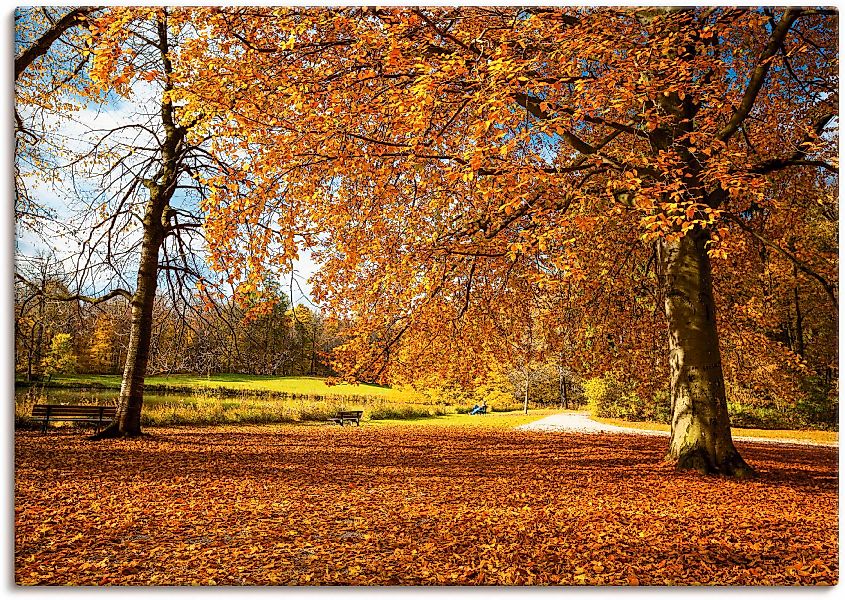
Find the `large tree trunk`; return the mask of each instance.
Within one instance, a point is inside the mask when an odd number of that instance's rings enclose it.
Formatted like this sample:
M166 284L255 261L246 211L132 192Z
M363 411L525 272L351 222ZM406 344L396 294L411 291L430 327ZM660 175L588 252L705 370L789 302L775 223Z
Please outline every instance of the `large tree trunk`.
M169 204L175 190L179 174L179 149L185 136L185 129L178 127L174 121L174 109L168 94L173 88L168 76L172 73L172 66L169 56L168 32L166 20L162 19L157 24L159 43L157 48L161 54L163 68L168 77L161 102L161 115L164 137L161 147L161 164L155 177L141 181L150 193L143 221L143 236L137 286L131 302L131 329L120 395L115 420L106 428L92 438L134 437L141 434L141 416L145 380L151 344L153 319L152 315L157 286L159 253L169 226L171 215Z
M160 221L161 210L154 206L154 200L151 199L144 222L144 234L141 253L141 260L137 277L137 288L132 297L131 306L131 323L129 343L115 421L93 438L98 439L117 437L133 437L141 435L141 414L143 402L144 384L150 351L153 321L153 308L157 286L159 252L164 236L164 231Z
M738 453L732 441L717 331L710 262L705 245L710 235L696 228L678 241L663 241L658 245L665 285L665 302L668 324L670 374L670 393L672 405L671 439L668 457L681 469L694 469L703 473L746 477L754 473Z

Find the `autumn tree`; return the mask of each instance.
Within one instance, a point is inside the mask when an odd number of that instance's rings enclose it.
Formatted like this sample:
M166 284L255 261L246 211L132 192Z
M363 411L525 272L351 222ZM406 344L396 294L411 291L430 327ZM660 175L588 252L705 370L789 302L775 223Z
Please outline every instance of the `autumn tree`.
M52 337L49 349L44 359L44 372L50 377L56 374L61 374L74 373L76 370L77 358L73 348L72 337L69 333L59 333Z
M629 293L610 272L596 273L583 257L590 251L578 242L601 231L601 249L651 265L668 331L668 367L673 415L669 457L680 467L741 477L752 473L731 442L711 260L724 258L731 235L754 235L754 223L742 220L753 205L773 214L783 210L777 195L779 181L796 171L811 174L817 185L828 185L837 175L835 128L838 100L836 11L817 9L732 9L711 7L682 9L437 8L250 11L235 9L215 12L208 26L227 42L210 42L196 68L210 79L182 96L187 105L214 106L237 139L249 140L250 166L283 192L251 198L250 210L279 214L298 231L320 232L301 241L314 246L322 267L316 295L340 314L354 315L360 336L346 346L349 374L383 373L401 344L421 355L428 344L420 333L447 309L466 317L481 288L507 293L507 278L520 277L542 287L550 263L569 277L598 280L617 296ZM242 204L222 189L211 197L217 257L236 260L247 226L227 227L245 212ZM253 82L249 94L216 99L216 89L235 89L244 79ZM834 307L838 303L835 281L815 278ZM633 348L650 336L628 335L613 342ZM291 230L280 232L287 255L297 251ZM785 256L800 268L802 260L785 248ZM811 208L798 200L799 216Z
M60 263L54 255L49 253L43 253L37 256L19 260L16 266L18 273L25 273L26 283L19 278L15 283L15 333L16 369L24 374L26 381L32 381L43 372L43 360L48 351L48 346L55 335L79 328L79 321L75 306L71 303L56 300L53 298L68 294L69 280Z
M117 297L124 297L131 306L130 330L116 420L95 437L138 436L145 378L149 357L156 293L161 280L174 295L190 294L184 282L202 279L205 268L199 256L202 247L200 197L202 192L195 178L225 168L220 161L208 160L208 153L200 148L204 140L201 135L185 140L194 119L182 118L171 96L183 75L178 70L176 46L194 29L186 11L152 8L112 8L88 19L86 41L79 51L85 58L69 92L64 86L45 96L59 109L53 118L60 121L74 116L70 107L61 105L62 93L82 94L105 114L121 113L102 127L81 119L77 140L53 135L55 181L71 181L70 185L53 187L66 198L71 238L76 240L76 289L53 299L98 304ZM19 84L22 93L17 97L19 105L25 108L38 101L38 87Z
M128 303L122 298L117 298L111 301L98 305L95 313L92 317L92 324L90 337L87 341L89 367L93 372L106 373L118 373L124 365L125 352L128 347L128 324L131 318Z
M202 202L212 264L244 298L261 289L267 270L284 269L306 247L321 265L314 294L338 322L351 323L350 338L335 351L336 364L349 378L387 381L434 368L484 371L477 358L498 354L496 323L506 323L511 340L525 336L527 325L509 314L520 298L553 298L562 281L575 284L570 300L582 310L570 335L582 349L583 368L603 368L609 361L642 367L662 355L662 368L636 369L649 386L667 372L673 413L669 457L681 468L739 476L752 474L731 441L723 367L724 315L717 311L719 269L742 281L728 254L737 238L754 239L793 268L790 338L802 353L805 320L798 274L823 294L828 310L838 310L836 271L815 257L825 245L771 234L770 227L785 229L830 209L838 171L836 152L838 60L836 11L822 9L690 8L686 9L500 8L195 9L113 9L90 27L92 60L90 89L125 95L139 78L157 84L156 143L138 169L118 171L145 199L139 275L132 297L133 327L119 422L105 434L137 434L153 301L166 236L198 226L195 221L174 227L178 214L170 204L183 175L191 173ZM553 309L531 312L530 326L555 331ZM782 202L783 187L796 180L809 191ZM669 330L664 344L655 343L655 323L662 321ZM204 171L186 159L190 155L216 166ZM131 162L125 156L114 161L120 170Z
M14 113L15 121L15 216L17 225L35 232L39 231L38 225L56 216L50 208L37 198L32 182L27 182L33 171L26 166L38 168L47 164L53 164L51 153L43 149L44 138L36 123L52 110L69 110L88 94L80 84L78 76L88 62L88 54L84 51L88 19L98 11L97 7L32 7L15 11L15 51L14 72L16 100Z

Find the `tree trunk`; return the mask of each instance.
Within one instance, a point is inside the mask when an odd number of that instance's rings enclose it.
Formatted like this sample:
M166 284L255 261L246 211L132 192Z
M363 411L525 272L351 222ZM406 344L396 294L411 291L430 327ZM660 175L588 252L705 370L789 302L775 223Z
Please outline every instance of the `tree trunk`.
M745 477L753 475L754 471L740 456L732 441L717 331L710 262L705 245L710 235L696 228L678 241L662 241L658 246L666 289L665 302L668 324L670 375L670 393L672 412L670 447L667 459L674 461L678 469L694 469L703 473Z
M171 215L169 204L175 190L179 176L179 151L186 131L174 122L174 109L169 96L172 86L169 77L173 70L169 56L168 31L166 20L162 18L157 24L159 43L156 47L160 53L164 72L167 76L160 108L164 137L161 147L161 165L153 178L141 180L149 193L143 221L143 236L136 290L131 299L131 327L123 378L116 416L112 423L92 439L139 436L141 432L141 416L145 380L152 336L153 310L156 292L159 266L159 253L169 226Z
M93 438L100 439L118 437L133 437L141 435L141 414L143 402L144 384L150 351L153 321L153 308L157 287L159 251L164 237L164 232L160 222L160 211L155 211L154 200L150 200L144 222L144 235L142 243L141 258L137 279L137 288L132 297L131 306L131 322L129 343L123 375L122 383L115 420Z
M525 415L529 414L528 413L528 407L529 385L529 376L527 371L525 375L524 398L524 403L523 410Z
M568 386L568 381L564 375L563 382L563 393L564 407L567 411L569 409Z
M568 409L567 384L565 375L563 367L559 366L558 368L559 378L559 395L561 402L561 409Z
M793 293L796 317L795 324L795 328L796 350L799 356L804 357L805 350L804 346L803 323L803 317L800 304L799 293L799 288L798 271L797 266L793 265L793 276L794 278Z

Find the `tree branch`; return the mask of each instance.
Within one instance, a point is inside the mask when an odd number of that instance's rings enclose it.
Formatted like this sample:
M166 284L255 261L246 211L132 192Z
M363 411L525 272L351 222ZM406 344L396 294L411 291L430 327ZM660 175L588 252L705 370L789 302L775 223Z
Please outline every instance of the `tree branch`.
M781 48L790 29L801 14L800 10L790 8L786 10L780 21L774 28L768 43L758 59L757 65L752 72L747 88L739 105L729 121L716 136L719 141L726 142L730 139L751 111L768 74L772 60Z
M98 10L99 7L78 7L71 10L50 28L28 48L15 58L15 81L25 71L28 66L38 58L46 54L53 43L70 28L85 21L88 14Z
M119 288L113 290L102 296L97 297L78 294L49 294L34 283L31 282L16 272L14 277L34 290L34 295L39 295L51 300L66 302L75 301L80 301L95 305L105 302L116 297L122 297L129 301L132 301L132 295L129 291Z
M755 231L738 217L729 213L724 213L726 217L735 223L742 229L766 246L771 248L784 256L792 262L797 269L819 282L822 286L830 298L835 309L838 314L838 299L836 295L836 288L822 276L805 263L798 258L792 253L767 239Z
M784 158L770 159L763 162L751 169L752 173L764 174L779 170L791 166L813 166L827 169L837 174L839 169L823 161L811 160L807 160L807 154L812 148L814 141L819 137L826 126L836 116L832 113L825 113L813 122L813 133L808 133L798 145L798 149L790 157Z

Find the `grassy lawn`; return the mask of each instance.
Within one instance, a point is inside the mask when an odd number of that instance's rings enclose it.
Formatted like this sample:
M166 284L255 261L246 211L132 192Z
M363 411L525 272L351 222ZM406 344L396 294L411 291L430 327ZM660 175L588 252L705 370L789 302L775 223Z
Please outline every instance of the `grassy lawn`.
M146 438L92 443L79 434L15 432L15 582L22 585L309 585L313 584L454 585L661 585L665 584L780 585L834 584L838 581L837 450L829 448L789 447L740 442L740 452L760 473L755 480L737 481L676 471L663 462L665 439L642 436L570 435L480 427L402 426L342 427L251 426L150 428Z
M281 406L267 400L194 398L186 406L179 402L165 401L163 410L154 398L144 415L148 425L185 424L261 423L324 420L339 408L332 399L344 397L343 404L355 403L357 399L364 403L346 408L365 408L365 404L372 407L373 402L394 405L398 410L411 405L419 406L420 396L414 391L364 384L352 385L348 384L328 385L322 377L285 377L230 374L219 374L210 376L194 375L151 376L146 379L149 392L168 390L177 391L229 390L262 393L281 393L303 396L327 397L330 405L314 405L306 408ZM483 415L454 414L434 416L412 416L401 419L386 418L370 420L370 411L365 414L364 424L368 426L388 426L392 425L450 427L469 426L485 428L513 428L563 411L553 408L531 410L527 416L520 411L494 412ZM838 443L838 431L771 430L732 428L735 437L768 438L791 440L808 440L821 443ZM54 377L51 383L59 388L81 388L86 386L116 390L120 388L120 375L63 375ZM598 422L624 427L669 432L669 425L661 423L624 421L620 419L594 418Z
M497 412L476 416L454 414L459 407L433 403L413 390L394 389L372 385L327 385L321 377L280 377L237 375L220 375L208 377L192 375L148 377L142 421L143 426L216 425L324 422L340 410L365 410L363 424L410 423L414 425L433 424L438 426L477 425L488 427L510 427L552 414L554 410L531 410L528 417L517 411L509 413ZM55 378L49 388L19 388L16 394L16 418L25 423L35 402L112 404L121 379L115 375L69 375Z
M557 409L530 409L528 415L524 415L522 411L498 412L493 412L481 415L457 414L426 417L408 420L385 419L368 421L363 424L370 426L393 426L400 425L410 427L460 427L464 426L486 428L510 428L529 423L561 411Z
M314 377L288 377L230 374L207 375L183 375L151 376L146 378L147 389L173 388L188 389L219 388L260 392L272 392L305 395L326 395L371 396L400 401L413 396L413 392L367 384L349 385L351 384L326 385L324 378ZM121 375L61 375L53 378L51 385L81 387L87 385L115 389L119 389L121 384Z
M745 428L731 427L733 437L763 438L791 440L807 440L822 443L838 443L838 432L832 431L804 430L769 430ZM616 419L593 417L595 421L607 424L638 429L669 432L670 428L669 424L650 422L635 422Z

